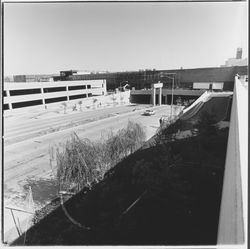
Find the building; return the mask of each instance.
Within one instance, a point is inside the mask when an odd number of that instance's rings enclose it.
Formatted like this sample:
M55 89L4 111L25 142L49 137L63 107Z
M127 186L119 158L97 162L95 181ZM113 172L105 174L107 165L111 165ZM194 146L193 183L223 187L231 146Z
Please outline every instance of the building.
M53 77L57 75L53 74L42 74L40 75L15 75L13 76L14 80L14 82L22 82L20 83L25 82L49 82L53 81Z
M4 98L4 110L7 110L20 108L33 106L46 105L53 103L62 102L68 102L74 100L79 100L91 97L97 96L106 95L106 80L102 80L70 81L46 82L34 82L30 83L26 82L11 83L5 82L3 94Z
M248 71L247 66L234 66L232 67L217 67L205 68L183 69L161 70L145 70L125 72L121 72L88 74L83 74L69 73L64 76L62 75L53 77L54 81L64 81L87 80L91 80L106 79L107 85L107 90L114 90L117 88L119 88L121 83L126 81L129 84L130 88L134 88L137 90L150 88L152 84L159 81L163 83L163 88L172 89L172 79L174 78L175 87L178 88L188 89L192 89L194 83L223 83L223 90L228 91L226 90L232 91L234 87L234 78L236 74L243 75L247 75Z
M226 67L239 66L247 66L248 64L248 60L247 58L243 59L242 58L242 48L237 48L236 55L236 57L234 58L229 58L222 67Z

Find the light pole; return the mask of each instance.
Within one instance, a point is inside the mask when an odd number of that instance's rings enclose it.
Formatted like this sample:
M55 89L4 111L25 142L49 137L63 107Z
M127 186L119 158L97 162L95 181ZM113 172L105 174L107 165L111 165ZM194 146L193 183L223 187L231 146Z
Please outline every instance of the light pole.
M126 81L121 81L120 84L119 91L121 91L120 88L121 90L121 85L123 82L126 83L124 82L128 83L127 79Z
M174 76L172 79L172 90L171 103L171 117L172 119L173 107L173 99L174 85Z
M168 74L173 75L173 77L167 76L166 73L164 73L160 74L164 76L160 76L162 77L166 76L164 77L168 78L172 80L172 84L171 99L171 117L172 119L173 109L173 102L174 88L174 81L175 77L174 77L176 73L170 73Z

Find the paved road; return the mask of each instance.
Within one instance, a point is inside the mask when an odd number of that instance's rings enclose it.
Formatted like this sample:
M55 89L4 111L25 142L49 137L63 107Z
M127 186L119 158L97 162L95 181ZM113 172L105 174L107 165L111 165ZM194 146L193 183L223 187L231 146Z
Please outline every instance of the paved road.
M169 107L165 106L157 107L156 115L150 117L141 115L142 110L131 111L131 107L127 108L111 108L106 110L84 113L78 113L56 119L49 118L41 120L34 120L31 122L27 122L11 124L5 126L5 140L9 142L9 139L14 137L13 133L19 136L26 136L29 138L19 142L6 143L4 149L4 173L5 195L7 198L9 189L12 192L17 192L22 191L22 186L26 178L31 177L49 177L51 174L51 168L49 162L49 147L55 144L62 144L69 138L71 133L75 132L82 138L95 139L99 139L103 133L106 133L110 130L116 131L127 124L128 120L139 122L145 127L148 138L151 137L159 126L159 119L161 115L165 115L169 113ZM55 129L61 126L68 122L74 123L82 122L83 124L60 130ZM35 132L52 126L52 123L55 131L47 134L41 135ZM92 117L92 120L104 117L109 117L88 123ZM114 113L122 113L114 116Z
M26 140L35 136L40 136L60 130L79 125L84 124L101 119L118 115L124 113L131 112L132 110L145 108L145 106L139 106L127 105L129 106L124 106L104 108L100 109L81 112L80 111L76 112L67 113L66 115L61 112L57 111L44 112L35 114L27 114L25 119L23 119L23 116L19 117L6 118L4 124L5 129L4 130L5 146L18 142Z
M129 120L141 123L144 126L148 139L154 134L159 126L159 118L163 115L168 115L170 112L170 106L155 107L156 114L152 116L145 116L141 115L146 106L141 106L137 107L133 106L124 107L109 108L105 109L65 115L59 115L55 118L50 115L30 114L25 118L22 116L18 118L12 117L4 119L4 142L4 206L9 206L24 209L24 198L27 193L25 187L31 180L38 184L32 190L36 208L43 206L48 201L55 197L55 186L53 187L54 182L49 180L53 178L56 171L56 165L51 168L50 163L49 148L50 146L62 144L66 142L72 132L76 132L80 138L87 138L92 140L101 138L101 135L111 131L116 131L126 125ZM5 232L11 228L16 232L10 211L5 211ZM15 215L19 215L20 223L25 218L17 211ZM48 178L48 182L39 180Z

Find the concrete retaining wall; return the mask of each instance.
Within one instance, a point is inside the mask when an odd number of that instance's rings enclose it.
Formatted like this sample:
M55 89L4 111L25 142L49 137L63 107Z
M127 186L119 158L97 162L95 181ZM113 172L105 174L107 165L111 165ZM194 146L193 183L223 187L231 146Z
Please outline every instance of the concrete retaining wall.
M229 135L228 140L226 160L224 176L223 188L220 214L218 232L218 244L238 244L247 245L247 207L248 201L247 197L248 185L247 179L248 175L248 100L248 94L247 87L243 86L242 82L236 77L235 80L235 84L233 100L231 113Z

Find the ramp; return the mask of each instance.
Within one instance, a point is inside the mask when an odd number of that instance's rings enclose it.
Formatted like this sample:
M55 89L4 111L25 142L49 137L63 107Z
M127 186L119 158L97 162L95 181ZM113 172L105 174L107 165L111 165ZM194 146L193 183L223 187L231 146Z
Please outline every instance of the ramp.
M198 121L204 113L207 113L214 116L214 122L216 123L225 119L229 115L227 115L229 111L230 107L232 92L222 93L213 93L205 92L202 96L195 101L191 106L184 110L182 115L180 116L180 120L184 120L187 121L194 122Z

